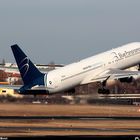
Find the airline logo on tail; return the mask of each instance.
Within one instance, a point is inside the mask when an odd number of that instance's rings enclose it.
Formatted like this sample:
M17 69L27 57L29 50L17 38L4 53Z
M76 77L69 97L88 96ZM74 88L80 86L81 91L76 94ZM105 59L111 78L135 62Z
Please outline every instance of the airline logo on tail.
M23 92L35 86L44 86L44 78L45 74L41 73L36 67L30 60L26 55L18 46L19 45L14 45L12 46L11 46L13 53L19 69L22 79L24 83L24 86L20 88L20 91L24 91Z
M29 61L28 57L26 57L22 60L21 61L19 64L20 67L20 71L24 72L23 73L23 77L25 77L29 69Z

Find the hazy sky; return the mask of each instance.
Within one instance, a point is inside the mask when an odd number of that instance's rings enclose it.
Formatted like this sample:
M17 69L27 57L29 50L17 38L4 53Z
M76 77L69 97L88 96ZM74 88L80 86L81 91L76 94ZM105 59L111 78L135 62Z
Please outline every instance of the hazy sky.
M11 50L10 46L14 44L18 44L25 52L34 63L47 64L52 61L59 64L66 64L91 56L95 54L127 43L136 41L140 41L140 0L0 0L0 62L3 57L8 62L14 62L14 59Z

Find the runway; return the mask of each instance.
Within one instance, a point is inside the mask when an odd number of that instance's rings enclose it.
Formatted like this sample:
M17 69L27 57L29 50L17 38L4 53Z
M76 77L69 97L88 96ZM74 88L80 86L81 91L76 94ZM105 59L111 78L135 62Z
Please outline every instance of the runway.
M84 131L93 132L97 131L102 132L132 132L132 131L140 133L138 132L140 132L140 128L136 129L112 129L96 128L81 128L79 127L75 128L65 127L61 128L55 127L0 127L0 130L3 131L4 129L11 131L27 131L25 130L32 131L81 131L86 132Z
M0 120L0 135L3 136L44 136L51 135L58 136L79 135L77 136L86 135L107 135L105 136L111 135L109 136L118 135L139 135L140 133L140 128L139 123L140 125L140 119L136 120L130 119L132 120L114 120L113 118L108 119L104 118L96 119L89 119L85 118L87 119L78 120L74 119L75 120L65 119L42 119L44 120L36 119L21 119L9 120L11 119L5 120Z
M135 106L106 106L74 105L45 105L17 104L0 104L0 136L14 137L21 136L59 136L74 136L72 135L79 136L114 136L118 135L119 136L124 135L128 136L131 135L135 136L139 136L140 132L140 116L139 107Z

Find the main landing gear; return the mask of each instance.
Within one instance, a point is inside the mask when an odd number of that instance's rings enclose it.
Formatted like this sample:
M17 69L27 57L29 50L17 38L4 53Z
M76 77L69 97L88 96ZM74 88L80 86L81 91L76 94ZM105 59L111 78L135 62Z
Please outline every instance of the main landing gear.
M138 71L140 71L140 63L138 66Z
M108 78L101 83L102 84L102 88L99 88L98 91L99 94L110 94L110 90L108 89L106 89L106 84L107 80L111 77L109 76Z
M99 88L98 91L99 94L110 94L110 90L108 89L103 88Z

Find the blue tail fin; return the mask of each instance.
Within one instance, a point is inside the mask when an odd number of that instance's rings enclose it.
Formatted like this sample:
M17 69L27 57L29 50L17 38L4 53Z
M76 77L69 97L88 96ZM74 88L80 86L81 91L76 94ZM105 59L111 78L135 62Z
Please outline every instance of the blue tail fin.
M18 46L19 45L14 44L16 45L11 46L13 53L19 69L22 79L24 83L24 86L33 84L34 81L37 81L38 78L39 80L40 76L42 80L40 84L41 84L45 81L43 81L44 74L42 74L30 60Z

